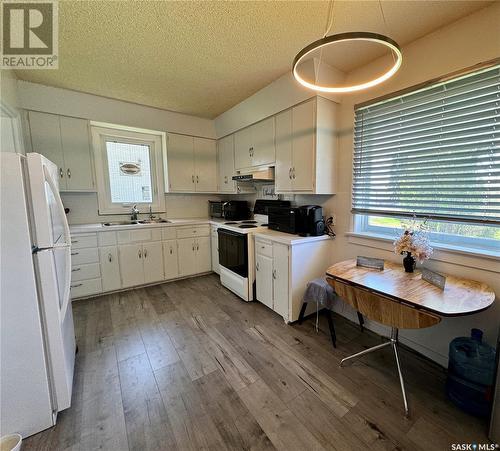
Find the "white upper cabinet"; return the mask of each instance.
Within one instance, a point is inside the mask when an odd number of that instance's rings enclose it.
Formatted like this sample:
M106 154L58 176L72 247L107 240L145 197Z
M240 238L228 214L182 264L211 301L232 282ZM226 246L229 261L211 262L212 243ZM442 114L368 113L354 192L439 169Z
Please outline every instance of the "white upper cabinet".
M235 147L235 169L238 170L265 165L273 165L275 161L275 118L273 116L250 126L235 133L234 143Z
M201 192L212 193L217 192L217 157L216 144L215 140L170 133L168 134L167 153L168 183L167 192Z
M32 148L33 152L37 152L43 155L56 164L59 169L59 186L61 191L95 191L88 120L30 111L28 117Z
M276 192L314 194L335 194L336 176L336 159L337 143L335 131L336 123L336 103L320 97L316 97L279 113L276 117Z
M195 178L195 188L196 192L203 192L212 193L217 192L217 158L216 141L211 139L201 138L194 137L194 156Z
M230 135L220 139L217 143L217 154L218 176L218 191L222 193L236 193L236 183L231 179L235 172L234 161L234 135Z
M168 180L168 192L195 192L194 155L194 139L190 136L168 133L167 152Z

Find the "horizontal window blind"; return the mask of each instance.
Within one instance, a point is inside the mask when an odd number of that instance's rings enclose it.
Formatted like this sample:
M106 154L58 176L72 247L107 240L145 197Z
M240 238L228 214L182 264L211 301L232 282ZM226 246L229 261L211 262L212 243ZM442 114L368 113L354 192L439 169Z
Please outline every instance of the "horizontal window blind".
M500 224L500 65L479 72L444 82L407 94L355 110L353 180L353 213L377 215L412 216L467 222Z

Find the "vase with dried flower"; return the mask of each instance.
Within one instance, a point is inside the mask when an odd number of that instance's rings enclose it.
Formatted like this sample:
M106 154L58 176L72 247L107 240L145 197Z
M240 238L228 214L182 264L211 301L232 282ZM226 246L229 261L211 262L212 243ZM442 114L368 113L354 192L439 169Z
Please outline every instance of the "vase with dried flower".
M404 229L400 236L395 240L394 245L395 253L404 255L403 264L405 272L411 273L415 270L417 260L421 263L432 255L433 250L430 245L425 221L418 223L415 217L409 224L404 226Z

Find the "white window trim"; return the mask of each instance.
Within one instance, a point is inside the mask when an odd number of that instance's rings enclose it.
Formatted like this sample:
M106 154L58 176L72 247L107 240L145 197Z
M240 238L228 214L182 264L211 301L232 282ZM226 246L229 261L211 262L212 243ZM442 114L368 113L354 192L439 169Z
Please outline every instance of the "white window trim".
M91 122L91 128L93 149L97 183L99 215L120 214L130 214L133 203L127 204L117 204L111 202L111 198L107 160L104 143L106 139L128 140L150 146L151 152L150 157L153 197L153 203L136 203L140 213L148 213L150 205L154 213L161 213L165 212L164 182L162 156L166 141L166 133L152 130L123 127L111 124Z

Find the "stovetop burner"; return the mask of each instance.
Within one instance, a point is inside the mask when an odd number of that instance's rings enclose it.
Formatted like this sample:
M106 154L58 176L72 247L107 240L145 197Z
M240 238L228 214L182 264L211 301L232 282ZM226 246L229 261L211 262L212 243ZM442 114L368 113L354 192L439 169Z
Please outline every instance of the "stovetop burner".
M235 225L239 223L232 221L230 222L225 222L224 225Z
M240 222L243 224L255 224L258 222L254 220L244 220Z
M240 227L238 228L254 228L258 227L256 225L248 224L243 224L238 226Z

